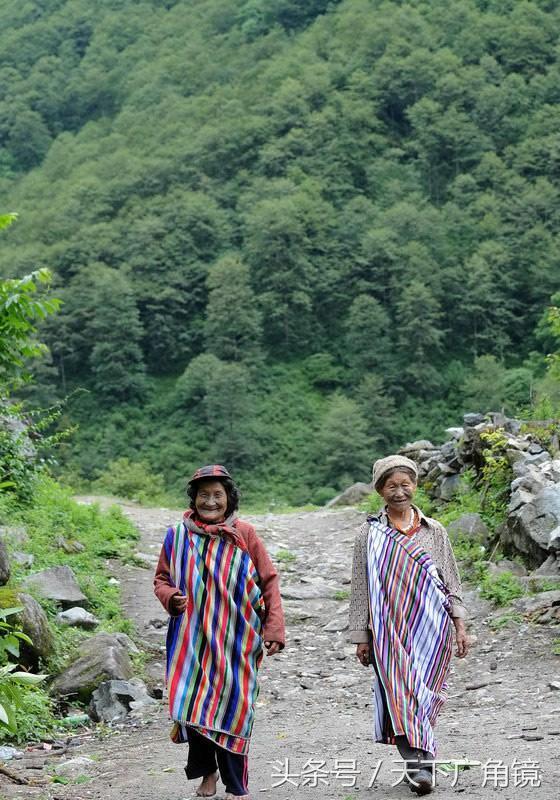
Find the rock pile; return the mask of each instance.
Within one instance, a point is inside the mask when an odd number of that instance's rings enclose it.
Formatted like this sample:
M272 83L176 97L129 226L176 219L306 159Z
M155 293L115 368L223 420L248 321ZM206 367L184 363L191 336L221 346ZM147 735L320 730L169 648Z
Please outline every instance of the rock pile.
M420 482L430 495L439 500L449 500L462 489L461 474L471 467L478 474L485 462L484 451L489 447L483 435L498 432L501 436L501 451L512 469L512 476L507 521L498 531L500 543L506 553L522 555L526 564L534 570L533 575L560 578L560 459L558 441L552 439L551 452L544 447L533 432L524 432L522 421L507 418L500 414L465 414L462 427L447 429L449 439L444 444L436 446L426 439L408 444L399 451L418 463ZM488 534L477 514L470 514L471 520L465 520L465 525L477 528L476 534L478 538L484 539Z

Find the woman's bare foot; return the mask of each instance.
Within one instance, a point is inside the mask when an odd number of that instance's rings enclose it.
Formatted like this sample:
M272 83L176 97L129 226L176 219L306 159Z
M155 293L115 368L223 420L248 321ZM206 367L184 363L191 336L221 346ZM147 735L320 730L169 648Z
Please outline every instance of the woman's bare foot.
M217 772L211 774L204 777L201 783L195 792L196 796L205 797L213 797L216 793L218 774Z

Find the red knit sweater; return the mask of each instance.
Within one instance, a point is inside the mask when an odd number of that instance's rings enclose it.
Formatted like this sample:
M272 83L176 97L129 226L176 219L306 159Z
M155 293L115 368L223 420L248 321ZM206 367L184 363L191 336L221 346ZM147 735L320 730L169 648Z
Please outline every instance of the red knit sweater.
M240 520L236 520L235 525L236 530L242 540L259 576L259 582L265 604L265 614L263 622L263 639L268 642L279 642L284 648L285 642L285 624L280 592L278 574L268 554L264 544L255 532L255 528L250 523ZM171 579L169 563L163 546L162 547L154 579L154 590L157 597L167 612L172 616L176 615L172 608L172 597L181 593Z

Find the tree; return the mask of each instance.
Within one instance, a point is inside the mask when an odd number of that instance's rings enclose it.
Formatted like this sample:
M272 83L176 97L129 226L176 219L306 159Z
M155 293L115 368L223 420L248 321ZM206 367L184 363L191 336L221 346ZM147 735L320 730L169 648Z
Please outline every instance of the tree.
M315 463L324 484L339 489L358 480L367 480L373 454L373 441L368 432L368 424L357 403L337 391L332 397L326 413L322 421L316 444Z
M145 367L140 343L143 333L135 300L130 284L124 275L117 271L100 265L92 275L94 282L95 314L92 318L88 327L88 333L94 343L89 359L95 389L105 400L137 400L143 396L146 388L145 379Z
M363 294L357 296L352 303L344 324L345 333L344 340L344 359L353 372L354 376L361 376L373 371L384 375L390 379L394 373L394 344L389 334L391 327L389 315L381 303L373 297Z
M7 279L0 282L0 386L4 393L26 377L25 368L26 360L44 353L46 348L34 338L37 331L38 323L59 307L59 300L52 298L36 296L38 285L49 286L52 274L46 269L41 269L20 279ZM16 218L15 214L0 215L0 230L9 226Z
M249 364L255 364L261 356L262 316L257 306L257 299L250 284L248 267L235 255L225 256L210 268L207 280L209 294L204 327L205 350L225 361L242 361Z

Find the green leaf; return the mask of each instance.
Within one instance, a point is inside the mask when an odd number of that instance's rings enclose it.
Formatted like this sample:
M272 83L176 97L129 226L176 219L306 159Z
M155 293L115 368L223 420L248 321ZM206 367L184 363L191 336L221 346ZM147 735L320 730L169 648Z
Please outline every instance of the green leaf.
M15 614L20 613L25 608L22 606L18 607L12 607L8 608L0 609L0 619L4 619L9 616Z
M9 677L13 682L24 685L36 685L43 681L48 677L47 675L27 673L28 672L15 672Z

